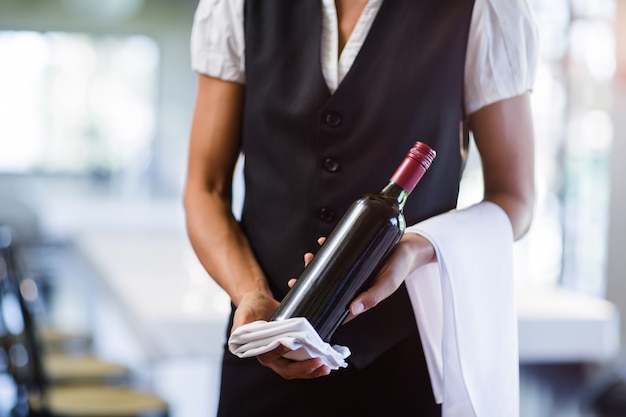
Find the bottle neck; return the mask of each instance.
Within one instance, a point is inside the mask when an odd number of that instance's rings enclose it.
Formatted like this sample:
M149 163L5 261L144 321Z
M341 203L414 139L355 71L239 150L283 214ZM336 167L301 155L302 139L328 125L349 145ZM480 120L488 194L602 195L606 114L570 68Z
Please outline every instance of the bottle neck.
M398 205L400 210L402 210L408 197L410 192L405 189L401 186L392 181L390 181L382 190L380 194L386 198L393 199Z
M436 153L432 148L424 143L417 141L409 151L390 179L388 185L384 187L380 194L389 199L393 199L398 205L400 210L402 210L408 197L422 177L433 161Z
M396 200L400 208L403 208L408 196L413 190L431 164L436 154L432 148L424 143L417 141L409 151L390 179L389 184L383 189L382 193L387 196Z

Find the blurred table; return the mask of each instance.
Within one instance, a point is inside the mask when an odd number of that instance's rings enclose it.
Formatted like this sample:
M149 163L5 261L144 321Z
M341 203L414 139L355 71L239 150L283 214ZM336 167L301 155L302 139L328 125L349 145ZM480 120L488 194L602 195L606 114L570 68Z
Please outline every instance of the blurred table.
M79 235L75 239L75 246L92 268L95 278L92 288L105 293L95 299L100 303L108 302L109 306L94 306L96 324L94 328L103 337L96 336L101 352L108 355L116 355L121 360L134 360L145 365L139 367L148 370L152 387L171 403L173 417L194 417L200 415L215 415L219 386L220 362L230 306L230 302L225 292L212 281L195 256L184 233L161 232L155 233L100 233Z
M181 202L177 199L156 199L145 197L114 198L92 193L85 195L74 183L59 187L42 184L19 196L36 216L42 234L54 238L72 240L94 268L101 284L111 295L151 357L160 357L202 354L219 354L224 339L225 322L229 304L224 292L212 282L195 257L184 232L184 215ZM599 362L611 360L619 350L619 314L613 303L561 288L517 288L520 358L522 363Z
M185 236L181 234L118 234L97 234L81 237L76 241L79 248L95 267L103 281L135 324L136 329L145 339L145 346L156 356L199 354L214 354L220 351L224 336L225 320L229 307L229 302L224 292L210 279L197 260ZM619 313L613 304L605 300L578 293L562 288L519 288L517 293L520 357L521 363L564 362L601 362L611 360L619 352Z
M98 277L113 297L121 311L125 313L134 333L140 340L149 357L181 357L197 355L219 355L224 341L227 317L230 307L229 300L225 292L212 281L197 259L186 237L176 233L100 234L81 236L76 239L76 246L93 266Z
M560 287L549 287L547 288L517 288L517 295L519 326L520 363L599 363L608 362L616 358L620 349L620 315L616 306L607 300L594 297Z

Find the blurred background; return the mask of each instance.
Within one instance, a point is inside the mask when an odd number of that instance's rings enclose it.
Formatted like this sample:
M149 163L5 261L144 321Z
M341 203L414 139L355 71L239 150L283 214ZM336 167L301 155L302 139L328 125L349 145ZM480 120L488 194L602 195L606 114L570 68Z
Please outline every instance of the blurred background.
M82 335L92 356L129 367L132 387L158 395L168 403L172 417L210 416L215 412L220 349L223 342L228 300L200 267L185 237L182 196L196 77L190 69L189 37L197 0L0 0L0 223L9 226L10 240L19 243L24 278L31 287L29 305L38 329L53 330L60 336ZM540 32L540 66L532 98L537 142L538 199L535 220L529 234L516 244L516 281L519 289L522 417L626 416L626 393L621 382L625 374L620 346L626 337L620 325L620 311L626 311L626 241L626 143L626 0L530 0ZM472 151L463 182L460 206L470 205L481 197L481 171ZM18 396L6 379L0 379L0 409ZM237 211L243 188L238 175L234 204Z

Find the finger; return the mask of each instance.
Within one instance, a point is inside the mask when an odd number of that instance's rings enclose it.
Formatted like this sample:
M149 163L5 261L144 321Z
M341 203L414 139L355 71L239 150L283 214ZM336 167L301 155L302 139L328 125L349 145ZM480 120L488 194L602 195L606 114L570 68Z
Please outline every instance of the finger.
M314 254L310 252L306 252L304 256L304 260L305 268L310 263L314 256ZM319 237L317 241L320 246L325 242L326 238L327 237Z
M326 376L330 374L331 370L328 366L324 365L322 365L316 369L312 372L306 375L306 379L310 379L317 378L322 376Z
M360 294L354 299L350 305L350 311L348 316L345 321L346 322L359 315L369 310L377 305L382 301L392 295L398 287L393 280L377 279L370 288Z
M265 366L269 366L273 362L282 358L286 354L291 351L290 349L281 344L276 348L270 351L263 354L257 356L258 361Z
M270 362L260 362L265 366L271 369L285 379L291 380L294 379L311 379L330 374L330 368L322 363L324 362L319 358L315 358L303 361L293 361L282 357Z
M290 288L294 288L293 287L297 281L297 279L293 278L288 281L288 285Z
M322 363L324 362L319 358L313 358L303 361L291 361L287 360L289 363L283 368L279 370L284 374L282 376L287 379L311 379L330 374L330 368Z

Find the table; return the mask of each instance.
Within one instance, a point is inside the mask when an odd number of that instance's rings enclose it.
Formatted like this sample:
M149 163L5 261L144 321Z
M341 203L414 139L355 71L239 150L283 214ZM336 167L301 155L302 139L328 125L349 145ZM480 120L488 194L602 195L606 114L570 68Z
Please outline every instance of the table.
M229 307L229 301L223 290L210 279L196 258L186 237L182 234L166 233L126 235L116 233L82 236L77 241L78 247L97 269L102 280L132 317L138 331L146 338L146 348L155 356L173 356L197 354L215 354L221 347L225 322ZM609 301L557 287L529 288L519 287L517 291L517 305L519 320L520 361L524 363L559 362L601 362L611 360L619 352L619 311Z

